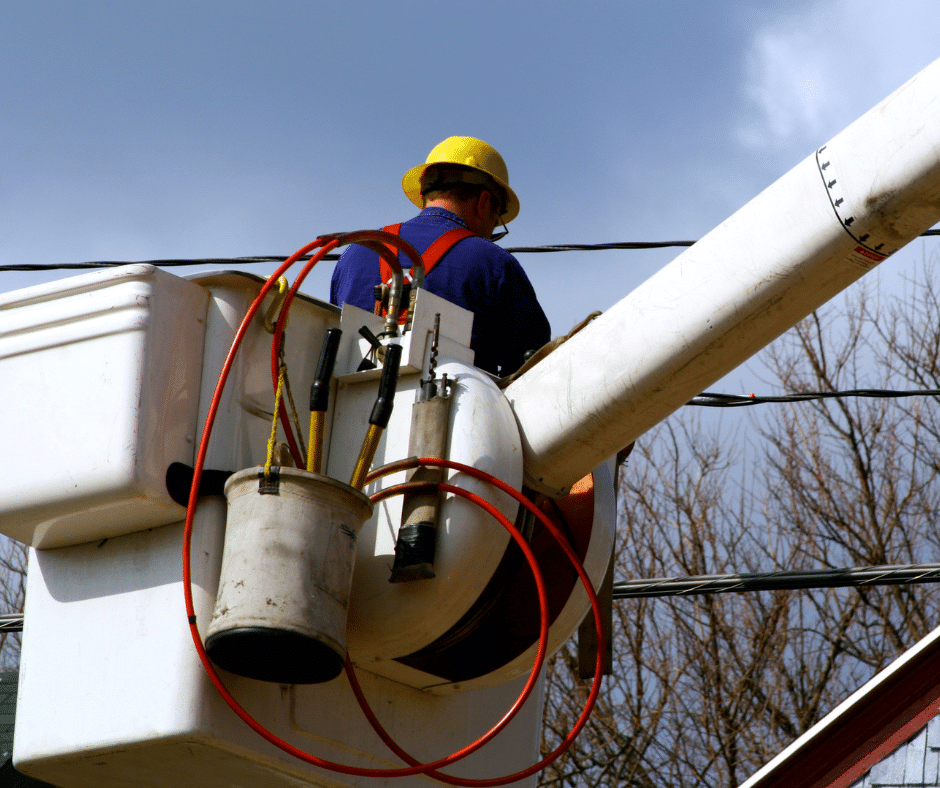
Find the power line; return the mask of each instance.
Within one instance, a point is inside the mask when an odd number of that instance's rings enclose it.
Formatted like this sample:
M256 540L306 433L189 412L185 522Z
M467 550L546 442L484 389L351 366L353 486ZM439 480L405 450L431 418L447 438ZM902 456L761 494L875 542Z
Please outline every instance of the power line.
M14 613L10 614L0 614L0 633L22 632L23 628L23 621L24 617L22 613Z
M76 263L28 264L16 264L0 265L0 272L12 271L77 270L114 267L131 264L147 264L163 267L178 267L182 266L281 263L285 261L288 256L269 255L226 258L173 259L138 261L97 261ZM680 241L634 242L618 242L595 244L563 244L536 246L507 247L506 251L513 253L546 253L574 251L637 250L677 247L691 247L696 241L682 240ZM927 230L922 236L940 236L940 230ZM340 259L338 254L326 254L323 259L333 261ZM309 255L299 259L309 260Z
M887 399L920 396L940 396L940 389L931 389L907 391L875 389L857 389L851 390L828 392L812 392L796 393L776 396L764 395L735 395L705 392L695 397L686 404L691 406L712 407L737 407L771 403L787 403L849 397L874 398Z
M271 263L283 263L288 256L249 256L247 257L223 258L167 259L136 261L96 261L76 263L38 264L13 264L0 266L0 272L11 271L79 270L117 267L132 264L153 265L159 267L177 267L207 265L233 265ZM339 259L339 254L327 254L323 259L335 261ZM299 260L309 260L311 255L307 255Z
M535 246L507 247L506 251L513 253L546 253L568 251L593 251L616 250L638 250L677 247L691 247L696 241L685 240L683 241L644 242L616 242L600 244L570 244Z
M613 596L615 600L641 598L783 590L804 590L846 587L904 585L940 582L940 563L912 565L894 565L818 570L793 570L763 573L707 575L629 580L613 583ZM0 633L22 632L23 627L23 613L0 614Z
M694 245L695 241L665 241L663 242L618 242L598 244L569 244L538 246L507 247L506 251L513 253L545 253L573 251L636 250L676 247L688 247ZM248 256L231 258L169 259L158 260L136 261L132 264L148 264L160 267L178 267L182 266L283 263L288 256ZM116 267L133 263L125 261L93 261L78 263L27 264L14 264L0 266L0 271L74 270ZM334 261L339 260L340 254L332 253L324 256L323 260ZM298 259L302 261L310 260L311 254Z
M761 573L708 575L629 580L613 583L613 599L643 598L760 591L790 590L869 586L901 585L940 582L940 563L913 565L895 565L816 570L795 570Z

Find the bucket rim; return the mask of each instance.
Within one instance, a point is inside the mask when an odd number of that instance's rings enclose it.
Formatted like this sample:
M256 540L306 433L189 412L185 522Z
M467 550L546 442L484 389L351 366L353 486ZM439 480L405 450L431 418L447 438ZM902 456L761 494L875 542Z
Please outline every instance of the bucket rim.
M332 477L292 467L274 466L277 470L280 484L287 487L287 493L312 498L321 498L325 496L310 494L313 489L329 489L349 499L354 508L363 508L367 513L363 519L370 517L374 509L374 505L371 499L366 493ZM251 493L250 487L240 491L235 491L236 486L245 486L245 482L258 479L264 468L259 465L246 468L232 474L227 480L224 486L224 493L227 501Z

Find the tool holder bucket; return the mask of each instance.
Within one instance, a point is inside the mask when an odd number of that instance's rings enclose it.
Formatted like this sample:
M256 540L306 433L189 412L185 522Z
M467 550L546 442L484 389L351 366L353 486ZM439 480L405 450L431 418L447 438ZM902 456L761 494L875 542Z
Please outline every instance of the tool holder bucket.
M220 583L214 612L205 640L207 653L218 666L245 677L286 684L305 684L329 681L342 671L346 652L346 622L358 532L374 508L366 494L334 479L293 468L272 468L267 479L261 468L249 468L232 475L225 485L228 509Z

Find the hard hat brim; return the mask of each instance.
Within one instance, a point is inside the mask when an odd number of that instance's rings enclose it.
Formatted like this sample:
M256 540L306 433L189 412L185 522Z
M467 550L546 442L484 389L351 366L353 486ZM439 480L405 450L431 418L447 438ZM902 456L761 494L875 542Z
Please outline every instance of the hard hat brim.
M453 164L454 162L444 160L440 161L429 161L412 168L406 172L402 180L402 188L410 201L419 208L423 208L423 199L421 193L421 179L428 167L438 164ZM518 215L520 208L518 197L508 184L500 178L480 167L470 167L484 173L505 190L507 198L506 212L501 216L501 222L509 223Z

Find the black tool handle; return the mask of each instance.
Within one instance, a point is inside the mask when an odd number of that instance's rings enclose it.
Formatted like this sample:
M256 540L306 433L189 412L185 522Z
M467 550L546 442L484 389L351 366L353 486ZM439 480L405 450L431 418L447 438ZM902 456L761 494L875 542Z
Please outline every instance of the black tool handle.
M385 359L379 386L378 397L373 408L369 423L383 429L387 426L392 410L397 381L402 350L402 345L392 344L386 347Z
M328 409L330 385L342 331L338 329L329 329L323 344L316 374L311 387L310 402L310 410L324 412Z

